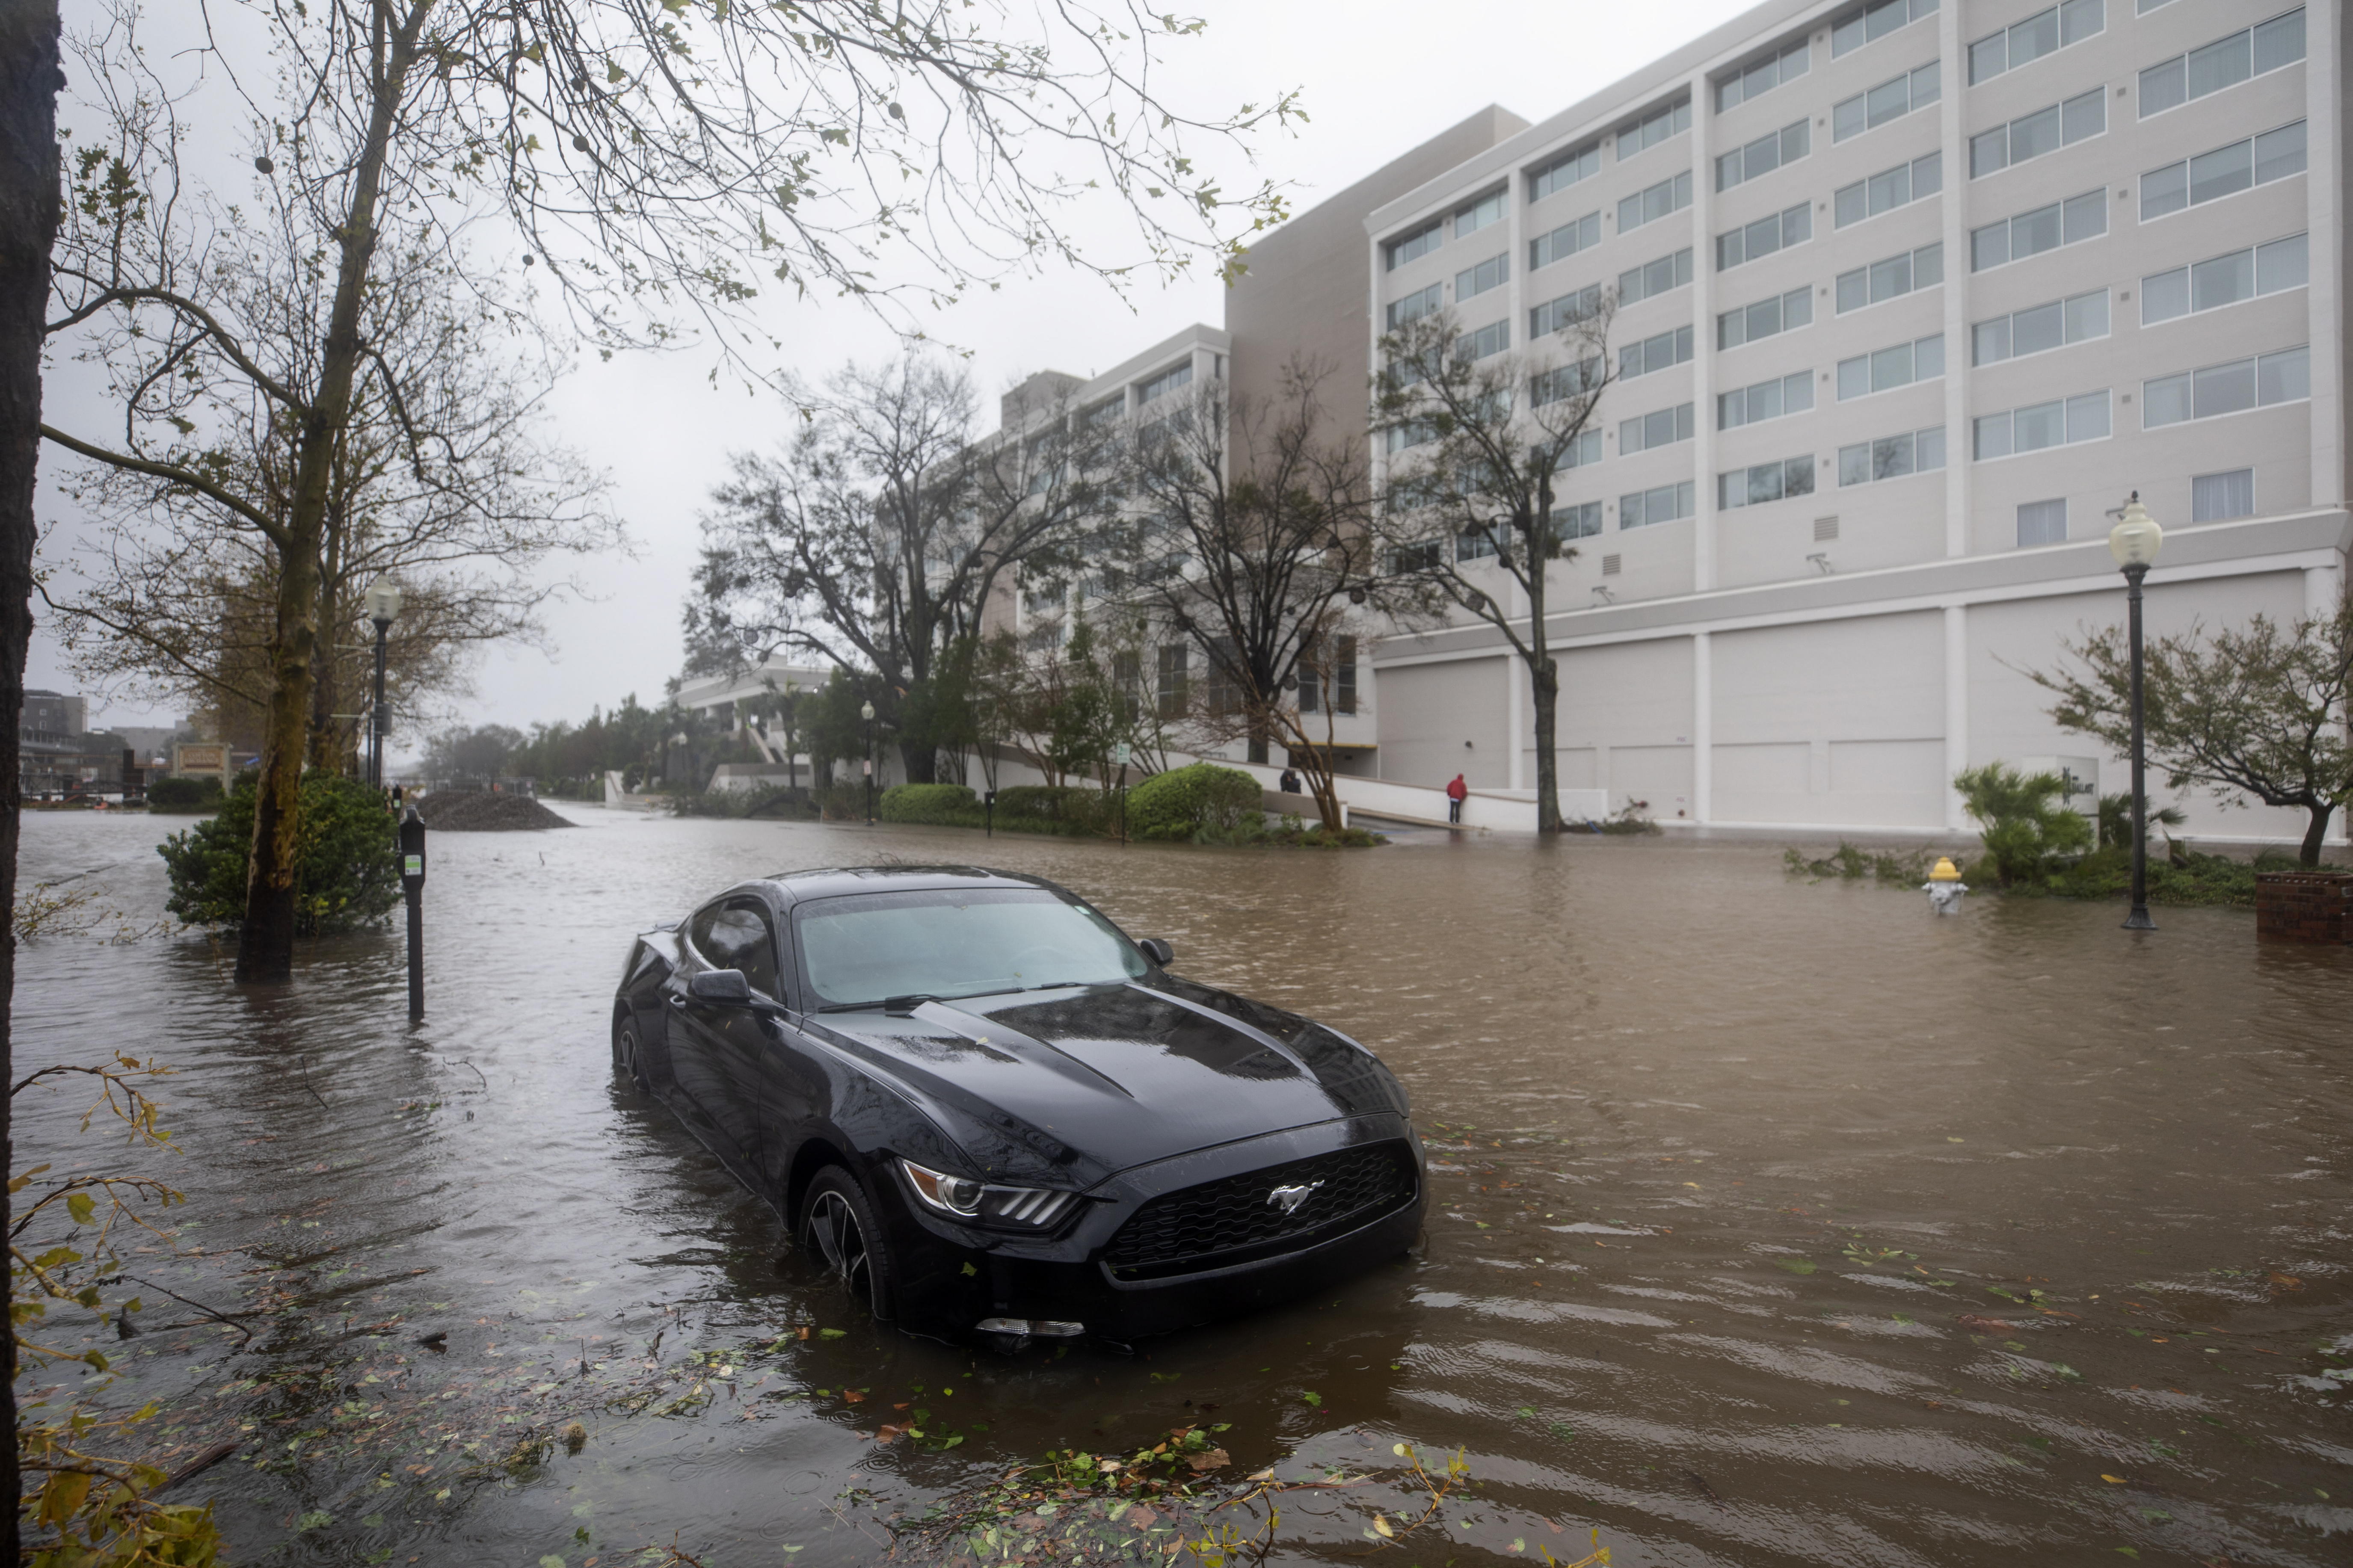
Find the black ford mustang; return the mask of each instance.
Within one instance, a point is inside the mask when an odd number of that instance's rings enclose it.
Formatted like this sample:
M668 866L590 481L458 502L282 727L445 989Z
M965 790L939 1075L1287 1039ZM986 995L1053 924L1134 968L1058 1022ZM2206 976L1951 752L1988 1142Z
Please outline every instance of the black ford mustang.
M890 867L791 873L736 886L682 921L639 936L626 963L612 1024L616 1069L672 1109L882 1319L948 1334L1134 1337L1181 1327L1317 1288L1409 1247L1422 1225L1424 1170L1403 1087L1367 1050L1320 1024L1169 974L1166 942L1132 940L1077 896L1044 879L971 868Z

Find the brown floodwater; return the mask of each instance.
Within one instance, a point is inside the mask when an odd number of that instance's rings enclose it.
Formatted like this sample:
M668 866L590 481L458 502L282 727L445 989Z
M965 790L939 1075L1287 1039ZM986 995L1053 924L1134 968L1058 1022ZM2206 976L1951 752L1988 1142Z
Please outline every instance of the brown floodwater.
M576 831L435 837L429 892L430 1020L407 1026L396 931L314 943L290 988L240 991L205 936L37 939L19 956L16 1070L125 1050L166 1060L176 1247L131 1256L150 1326L193 1319L159 1289L253 1321L250 1344L216 1324L104 1338L121 1377L104 1397L164 1403L148 1435L166 1461L231 1436L245 1447L174 1495L214 1500L239 1563L633 1564L673 1542L705 1564L823 1565L881 1558L890 1521L1057 1447L1121 1451L1208 1420L1239 1468L1370 1479L1284 1498L1274 1562L1468 1563L1610 1547L1615 1565L2222 1563L2344 1564L2353 1539L2353 952L2258 945L2245 912L2165 910L2152 936L2121 932L2118 907L1972 896L1961 919L1932 920L1919 894L1788 878L1767 843L1413 838L1355 854L1133 847L927 830L659 820L571 807ZM1320 1017L1373 1045L1409 1085L1431 1159L1432 1214L1417 1254L1281 1310L1137 1346L983 1355L863 1322L668 1113L612 1082L608 998L631 932L747 874L885 858L978 861L1051 876L1177 950L1177 972ZM133 917L161 912L163 818L34 814L24 827L27 882L87 870ZM1395 1546L1366 1532L1408 1502L1397 1443L1462 1453L1476 1487ZM18 1164L127 1159L75 1126L79 1093L21 1096ZM874 1440L899 1405L928 1411L930 1442ZM70 1397L81 1375L37 1373L24 1386ZM545 1441L577 1418L585 1445Z

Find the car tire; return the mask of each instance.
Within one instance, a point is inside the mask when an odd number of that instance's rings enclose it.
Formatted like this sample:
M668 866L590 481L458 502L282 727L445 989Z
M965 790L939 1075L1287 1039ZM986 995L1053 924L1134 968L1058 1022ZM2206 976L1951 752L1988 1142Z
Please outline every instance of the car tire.
M612 1042L615 1072L617 1077L625 1078L639 1093L650 1093L650 1086L644 1067L639 1047L639 1025L628 1012L617 1016L613 1028Z
M795 1238L810 1258L833 1275L853 1298L861 1300L879 1321L894 1317L896 1272L885 1232L873 1203L856 1176L840 1165L828 1165L812 1179L803 1197Z

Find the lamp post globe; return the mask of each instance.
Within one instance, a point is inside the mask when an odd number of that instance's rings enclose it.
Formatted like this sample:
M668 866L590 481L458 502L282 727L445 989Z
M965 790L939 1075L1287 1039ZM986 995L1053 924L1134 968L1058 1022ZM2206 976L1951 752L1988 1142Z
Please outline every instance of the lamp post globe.
M2145 699L2142 592L2145 576L2161 549L2164 531L2141 503L2137 491L2130 496L2109 536L2109 548L2127 581L2130 720L2131 906L2124 930L2156 930L2147 909L2145 776Z
M385 694L387 637L389 627L401 610L404 597L396 584L381 578L367 590L365 600L367 614L375 629L373 707L371 711L367 772L369 784L382 787L383 758L389 725L389 715Z

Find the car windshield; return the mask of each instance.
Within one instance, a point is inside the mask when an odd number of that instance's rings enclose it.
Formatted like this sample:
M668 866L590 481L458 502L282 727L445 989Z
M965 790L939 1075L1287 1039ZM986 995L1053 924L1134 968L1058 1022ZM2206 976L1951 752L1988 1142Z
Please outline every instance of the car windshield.
M952 889L843 896L811 901L794 910L797 951L807 987L820 1005L840 1008L911 996L953 998L1057 984L1119 982L1144 974L1146 964L1134 948L1101 916L1043 889Z

